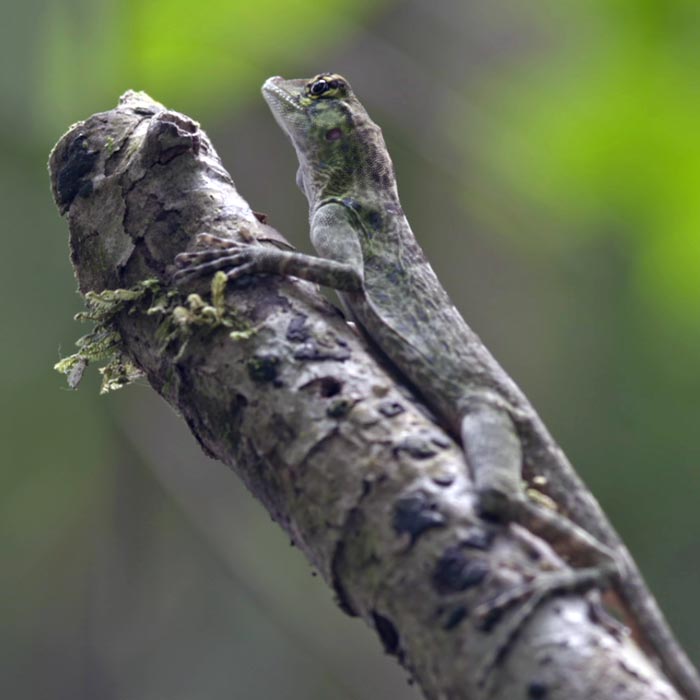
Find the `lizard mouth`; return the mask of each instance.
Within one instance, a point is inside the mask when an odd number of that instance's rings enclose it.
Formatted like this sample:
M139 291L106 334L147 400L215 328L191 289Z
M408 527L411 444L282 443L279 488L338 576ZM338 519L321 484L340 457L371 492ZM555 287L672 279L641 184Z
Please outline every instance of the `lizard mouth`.
M280 100L296 111L303 111L303 109L297 102L290 93L279 86L276 81L281 79L280 77L276 76L270 78L263 84L262 89L263 95L268 103L272 99L276 99Z

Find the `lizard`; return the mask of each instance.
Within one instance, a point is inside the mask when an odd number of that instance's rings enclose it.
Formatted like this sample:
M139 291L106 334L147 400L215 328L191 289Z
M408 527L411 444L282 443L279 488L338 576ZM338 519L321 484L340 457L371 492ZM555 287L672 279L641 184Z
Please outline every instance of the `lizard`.
M379 126L373 122L344 77L324 72L311 79L269 78L262 87L263 95L280 127L292 141L299 163L297 183L309 202L310 238L318 257L261 245L242 244L210 234L200 234L199 242L209 244L208 249L184 253L176 257L177 279L224 269L229 280L260 273L299 277L336 290L346 310L375 348L389 359L460 443L475 484L479 514L486 518L517 523L567 552L572 569L528 587L529 611L553 591L579 590L612 584L629 618L637 625L646 646L657 656L665 673L687 700L700 700L700 677L674 636L630 554L598 504L515 382L507 375L454 306L418 244L400 204L393 165ZM515 591L482 613L526 597L523 591ZM523 484L536 484L544 498L534 499ZM540 501L553 501L556 511Z

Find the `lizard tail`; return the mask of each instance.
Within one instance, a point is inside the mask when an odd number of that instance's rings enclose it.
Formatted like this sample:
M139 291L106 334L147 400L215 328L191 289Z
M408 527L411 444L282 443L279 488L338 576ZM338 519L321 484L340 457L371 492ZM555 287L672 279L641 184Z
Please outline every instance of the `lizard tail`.
M619 582L619 589L624 599L623 604L630 618L638 623L639 632L643 644L659 659L662 669L674 686L684 695L686 700L700 700L700 676L692 663L676 639L660 609L653 598L647 594L648 589L638 568L627 552L619 552L624 565L624 574Z

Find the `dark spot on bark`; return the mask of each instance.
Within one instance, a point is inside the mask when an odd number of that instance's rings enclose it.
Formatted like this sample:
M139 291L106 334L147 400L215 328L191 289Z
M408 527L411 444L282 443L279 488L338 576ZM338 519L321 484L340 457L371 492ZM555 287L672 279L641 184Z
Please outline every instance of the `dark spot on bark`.
M273 382L277 379L280 359L276 356L270 355L268 356L257 356L250 359L247 364L248 374L253 381L261 383Z
M527 691L527 698L530 700L544 700L548 696L549 692L549 687L544 683L540 681L532 681L529 685Z
M527 556L530 561L537 562L541 560L542 556L541 552L534 549L532 549L527 552Z
M387 617L383 616L375 611L372 611L371 613L375 628L377 631L385 651L389 654L396 655L398 651L399 641L399 634L394 624Z
M469 532L466 537L462 538L460 542L461 546L475 549L485 551L489 550L493 542L495 531L482 529L483 528L474 527Z
M443 594L464 591L481 583L489 572L489 567L484 560L467 556L464 544L449 546L437 562L432 577L433 584L438 593Z
M294 356L295 360L316 361L325 361L329 360L344 361L350 358L351 352L347 347L337 346L332 348L322 347L313 340L308 340L302 347L295 351Z
M383 222L382 217L380 213L376 211L372 211L369 215L368 220L371 227L377 231L381 230Z
M479 629L484 632L489 633L500 620L505 612L505 608L502 607L495 606L489 610L480 622L478 626Z
M395 448L395 452L404 452L417 459L427 459L437 454L437 450L433 444L423 436L409 436L398 443Z
M437 433L431 435L431 442L437 446L441 448L445 449L449 447L451 443L447 437Z
M468 613L468 609L464 606L459 606L452 611L443 625L443 629L447 631L455 628L467 617Z
M342 391L342 382L332 377L323 377L319 379L320 388L319 392L322 397L326 398L334 396L338 394Z
M331 565L331 581L335 596L336 601L341 610L351 617L359 616L352 606L348 595L342 582L342 578L339 572L339 570L343 562L346 546L341 540L338 544L333 555Z
M426 493L420 491L399 499L395 504L392 524L395 532L399 535L408 534L412 544L427 530L445 526L445 517L440 513L436 502Z
M366 478L362 480L362 487L361 500L367 497L371 493L373 486L373 481Z
M330 398L341 393L343 385L343 383L334 377L330 376L326 376L313 379L302 386L301 389L308 392L317 392L321 398Z
M248 405L248 400L243 394L236 394L229 404L229 420L231 425L231 429L236 435L240 431L240 427L242 423L246 406Z
M291 342L304 342L309 338L310 332L306 324L307 316L304 314L298 314L293 317L288 326L286 334L286 339Z
M395 401L388 400L380 402L378 409L380 413L387 417L393 417L402 413L406 410L404 408L400 403Z
M443 475L439 476L432 477L432 482L441 487L447 487L451 486L454 482L455 478L453 475Z
M266 288L264 293L255 293L251 301L255 304L250 314L250 322L253 324L266 321L280 313L290 311L293 307L289 300L279 292L280 279L271 276L266 279L265 286ZM235 282L245 282L247 286L251 286L255 284L256 276L250 276L243 278Z
M329 417L338 419L347 415L352 407L352 403L346 399L340 399L335 401L327 408L326 413Z
M58 171L56 177L56 197L61 213L65 213L73 201L83 190L89 181L87 178L92 172L99 155L99 151L90 151L86 135L78 134L72 141L63 156L62 166Z

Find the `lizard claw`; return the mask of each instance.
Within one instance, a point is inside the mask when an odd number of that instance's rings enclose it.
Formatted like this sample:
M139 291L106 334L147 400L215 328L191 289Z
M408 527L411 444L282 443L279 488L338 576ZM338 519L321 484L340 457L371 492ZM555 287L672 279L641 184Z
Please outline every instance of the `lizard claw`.
M251 261L234 267L226 272L227 280L232 281L248 275L254 274L256 271L254 262Z
M228 249L200 250L181 253L176 256L174 262L177 267L182 268L196 266L209 261L216 261L235 256L244 254L243 246Z
M231 280L252 271L251 255L248 251L240 250L234 253L220 250L215 251L205 251L181 254L176 258L175 263L179 268L174 277L174 281L181 281L186 278L213 273L223 269ZM245 273L239 271L245 267Z
M206 232L196 234L195 242L197 246L204 246L204 249L189 251L178 254L173 261L178 269L173 276L174 282L180 282L188 278L215 272L221 270L232 272L249 261L251 254L246 250L248 246L232 239L223 237ZM239 272L230 278L242 276Z
M196 235L195 239L196 245L202 245L213 246L219 248L227 248L241 245L232 239L219 236L207 232L203 232Z

